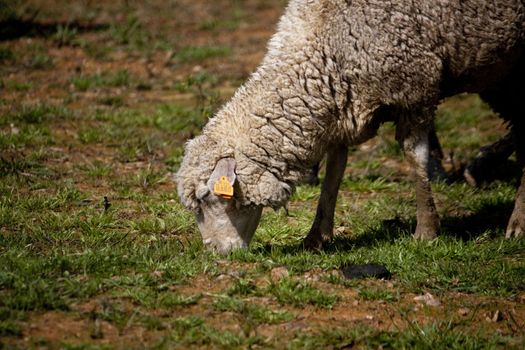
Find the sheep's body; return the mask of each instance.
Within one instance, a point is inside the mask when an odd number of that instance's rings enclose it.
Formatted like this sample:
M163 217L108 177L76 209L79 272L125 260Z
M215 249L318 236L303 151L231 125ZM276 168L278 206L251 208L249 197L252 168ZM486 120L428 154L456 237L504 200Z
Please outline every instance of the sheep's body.
M503 117L521 125L514 113L525 111L517 102L506 108L502 98L512 88L516 98L525 98L525 90L516 82L525 77L525 5L523 0L424 0L413 2L402 0L292 0L279 24L278 31L270 41L268 53L259 67L247 82L204 128L202 135L189 143L177 178L179 194L185 206L198 211L202 204L198 194L200 184L206 183L218 161L225 158L235 159L237 179L235 200L240 207L266 206L279 207L287 201L294 187L311 167L325 153L365 141L375 135L379 125L390 119L398 124L397 136L415 165L418 179L418 227L429 220L430 231L437 231L436 214L420 214L420 197L426 202L430 191L423 173L428 155L425 133L433 118L433 111L441 98L463 91L484 93L497 109L503 108ZM335 188L322 188L328 198L321 198L316 221L333 221L333 209L329 210ZM309 237L320 241L320 231L331 230L331 224L315 223ZM330 237L330 231L321 233Z

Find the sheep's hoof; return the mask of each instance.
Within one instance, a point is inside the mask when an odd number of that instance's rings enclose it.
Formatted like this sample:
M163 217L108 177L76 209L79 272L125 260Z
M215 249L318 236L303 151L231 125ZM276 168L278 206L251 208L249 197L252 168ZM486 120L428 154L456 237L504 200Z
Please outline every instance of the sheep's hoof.
M324 244L323 240L319 239L313 239L309 237L311 236L307 236L303 241L303 245L304 249L312 251L319 251L323 250L323 244Z
M303 246L306 250L317 251L321 251L325 245L331 241L331 237L326 237L328 236L324 235L318 231L313 231L311 230L309 234L307 236L303 241Z
M515 237L520 237L524 235L525 229L525 213L522 212L518 210L514 210L509 221L506 231L506 236L504 236L508 239Z
M438 230L427 226L417 225L416 230L416 231L413 236L415 239L420 240L426 240L428 241L433 240L437 238L438 234L437 235Z
M466 170L465 168L463 175L466 182L472 187L478 187L480 182L478 178L475 176L471 170L472 169L467 168Z

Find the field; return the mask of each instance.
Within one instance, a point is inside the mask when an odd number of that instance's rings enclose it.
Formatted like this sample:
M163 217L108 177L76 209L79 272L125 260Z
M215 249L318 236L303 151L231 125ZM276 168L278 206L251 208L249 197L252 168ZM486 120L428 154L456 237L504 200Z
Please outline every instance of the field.
M172 178L180 163L185 141L198 134L203 125L249 76L264 55L266 45L285 6L285 0L147 1L0 0L0 349L108 349L267 348L292 349L393 348L443 349L525 348L525 239L504 240L504 229L511 212L518 179L514 157L504 163L481 188L472 188L461 180L433 185L443 227L441 236L433 242L416 242L410 237L415 227L415 193L410 169L395 141L393 125L382 125L378 137L352 150L337 204L335 241L323 252L305 252L301 243L313 220L319 186L299 186L286 210L266 210L251 247L223 257L204 250L193 216L180 205ZM445 167L454 174L485 145L504 135L507 128L476 95L461 95L443 101L438 110L437 130L446 155ZM339 269L348 263L382 263L393 273L391 280L345 280Z

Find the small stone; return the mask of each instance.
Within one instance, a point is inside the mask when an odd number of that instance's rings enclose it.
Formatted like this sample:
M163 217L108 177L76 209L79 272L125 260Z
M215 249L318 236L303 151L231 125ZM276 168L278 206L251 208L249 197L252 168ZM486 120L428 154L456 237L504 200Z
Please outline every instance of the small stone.
M458 314L461 316L465 316L469 314L470 313L470 309L466 308L461 308L459 309L458 310Z
M305 281L310 282L316 282L318 281L320 277L317 273L312 272L308 272L306 273L305 273L304 277L303 277Z
M496 310L492 316L491 319L492 322L499 322L503 320L503 314L498 310Z
M217 260L216 263L218 266L225 266L229 264L229 261L224 259L220 259L222 260Z
M10 125L11 130L11 134L15 135L19 134L20 130L19 128L15 127L15 126L12 122Z
M414 300L424 302L426 305L435 307L440 306L440 304L439 300L435 299L433 295L427 292L423 295L418 296L414 297Z
M165 273L164 271L156 270L152 272L152 274L154 277L161 278Z
M523 303L525 303L525 293L522 293L517 296L518 302Z
M272 281L276 282L282 280L280 279L287 278L289 275L289 271L285 266L281 266L279 267L273 268L270 273L270 277Z
M231 277L227 274L221 274L217 276L216 279L217 281L226 280L224 279L228 279Z
M100 321L97 317L92 325L90 332L90 337L93 339L100 339L104 338L104 335L102 330L102 326Z
M168 50L165 55L163 64L168 65L170 63L174 56L174 51L172 50Z
M340 226L335 229L335 234L338 235L344 235L346 231L346 227L344 226Z

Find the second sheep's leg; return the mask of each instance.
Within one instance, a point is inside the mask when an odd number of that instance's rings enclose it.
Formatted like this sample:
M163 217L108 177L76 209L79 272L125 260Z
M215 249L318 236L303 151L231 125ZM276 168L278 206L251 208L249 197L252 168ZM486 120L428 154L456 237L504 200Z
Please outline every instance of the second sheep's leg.
M511 132L499 139L499 140L487 146L482 147L479 154L470 162L464 171L463 175L468 184L474 187L477 187L488 178L487 174L489 174L509 157L513 153L515 148L512 133Z
M306 249L322 249L324 243L328 242L332 239L333 229L334 213L339 187L343 177L346 166L348 154L348 147L345 145L339 145L330 149L327 154L326 171L326 175L322 185L320 198L318 204L315 219L308 235L303 242Z
M413 167L415 172L417 212L417 224L414 238L422 240L430 240L437 237L440 227L440 223L439 218L432 193L428 170L430 153L428 126L420 125L414 128L410 126L411 122L409 120L403 123L397 125L396 135L408 159Z

